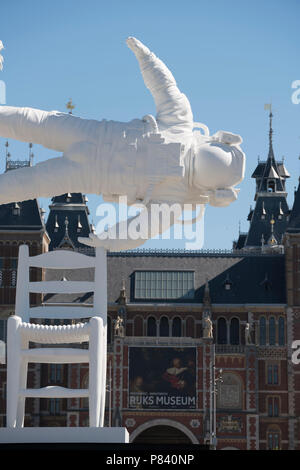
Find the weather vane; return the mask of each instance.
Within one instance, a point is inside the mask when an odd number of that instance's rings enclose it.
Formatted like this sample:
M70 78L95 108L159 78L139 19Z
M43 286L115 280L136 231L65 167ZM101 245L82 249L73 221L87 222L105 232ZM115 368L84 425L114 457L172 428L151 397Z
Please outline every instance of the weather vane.
M66 105L66 107L69 111L69 114L72 114L72 112L75 107L75 105L73 103L71 98L70 98Z

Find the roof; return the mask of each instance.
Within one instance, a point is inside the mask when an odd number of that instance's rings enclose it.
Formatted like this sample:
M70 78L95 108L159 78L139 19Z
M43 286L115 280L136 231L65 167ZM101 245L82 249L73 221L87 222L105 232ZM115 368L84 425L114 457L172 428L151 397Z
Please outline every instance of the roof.
M251 218L249 231L245 242L245 246L261 246L262 242L262 236L264 237L264 241L267 242L271 235L271 220L273 217L275 221L274 228L274 234L278 243L281 243L282 237L286 229L289 213L290 213L287 202L286 197L282 195L274 193L268 194L268 192L265 196L259 195L256 201L256 205Z
M15 203L0 205L0 230L7 230L11 231L18 230L28 231L45 229L45 227L41 214L39 205L37 199L31 200Z
M166 252L157 252L142 250L133 252L108 253L108 303L116 303L124 281L128 302L139 304L134 298L134 271L147 270L157 271L168 270L180 271L185 270L194 271L195 297L188 300L188 303L203 303L205 285L208 280L211 300L212 304L286 304L284 256L279 254L257 255L244 254L240 256L228 253L216 253L212 256L209 254L181 252L174 254ZM60 271L50 270L47 274L47 280L60 279L64 276L67 280L93 280L93 270ZM92 303L92 294L84 294L64 296L58 294L47 296L46 301L52 303L70 301ZM231 287L228 291L224 285L226 280L230 281ZM176 303L186 303L187 299L176 299ZM155 303L164 303L165 301L150 300L146 302Z

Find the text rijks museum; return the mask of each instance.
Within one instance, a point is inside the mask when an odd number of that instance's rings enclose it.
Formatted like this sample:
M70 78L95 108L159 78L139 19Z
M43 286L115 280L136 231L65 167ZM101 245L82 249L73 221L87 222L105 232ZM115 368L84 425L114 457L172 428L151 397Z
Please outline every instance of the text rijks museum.
M300 338L300 188L296 192L293 206L290 210L287 203L286 182L289 174L283 162L275 160L272 142L272 130L270 124L269 151L266 161L259 161L252 175L255 181L255 206L248 215L249 232L240 234L231 251L125 251L108 253L108 312L109 316L107 378L106 426L125 426L130 434L130 441L136 443L206 443L217 437L217 449L300 449L300 367L291 362L291 343ZM52 199L47 222L36 200L0 205L0 339L6 341L6 319L14 310L18 245L25 243L29 245L31 255L62 249L78 250L93 255L93 249L80 244L77 237L87 237L92 231L86 197L80 193L68 193ZM56 399L31 398L26 401L26 426L88 426L88 402L86 398ZM33 388L51 384L75 388L86 388L88 379L88 365L29 364L29 380ZM31 294L31 304L92 303L91 294L67 296ZM0 426L6 426L6 365L1 365ZM32 281L45 275L48 280L69 278L70 273L52 270L47 273L31 270ZM13 161L7 150L6 171L15 170L32 162ZM79 270L72 274L79 280L83 274ZM93 273L84 272L84 279Z

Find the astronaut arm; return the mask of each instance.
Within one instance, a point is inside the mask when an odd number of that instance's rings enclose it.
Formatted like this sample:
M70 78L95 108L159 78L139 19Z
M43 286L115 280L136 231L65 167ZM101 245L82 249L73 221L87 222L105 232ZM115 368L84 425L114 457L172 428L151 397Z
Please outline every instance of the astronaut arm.
M179 89L171 72L161 60L136 38L130 37L127 40L127 44L134 53L136 55L146 87L150 90L155 102L157 113L157 120L160 130L172 127L175 132L181 132L192 131L193 127L193 116L190 104L187 98Z

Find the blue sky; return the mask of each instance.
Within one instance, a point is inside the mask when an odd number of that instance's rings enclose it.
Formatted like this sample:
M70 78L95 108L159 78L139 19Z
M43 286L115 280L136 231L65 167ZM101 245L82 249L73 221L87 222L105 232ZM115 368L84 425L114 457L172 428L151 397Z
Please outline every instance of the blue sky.
M300 144L300 106L292 103L292 82L300 79L299 48L299 26L300 4L299 0L209 0L154 0L150 2L130 0L113 0L109 2L100 0L25 0L1 0L0 37L5 47L4 53L5 63L0 79L5 81L7 90L6 104L14 106L29 106L47 110L55 109L64 111L66 103L71 96L76 106L74 113L82 117L125 121L155 112L151 95L143 83L135 57L125 44L126 36L136 36L151 48L171 69L181 90L187 95L191 103L195 121L205 122L213 133L220 129L240 134L244 140L243 147L247 160L245 181L241 182L239 200L226 208L219 209L208 206L206 211L204 248L230 248L238 233L239 221L243 232L248 229L247 214L253 201L255 185L251 175L257 163L257 158L266 159L268 148L268 116L263 104L273 102L274 151L277 159L284 158L291 177L288 183L288 202L292 205L294 185L298 185ZM10 150L13 158L22 158L28 154L28 145L10 141ZM50 151L34 145L35 162L57 155ZM89 195L91 217L97 225L96 210L100 196ZM0 138L0 171L4 170L5 140ZM166 240L155 244L163 248L169 245ZM48 201L42 199L41 203L46 209ZM172 246L180 247L183 243L173 242Z

